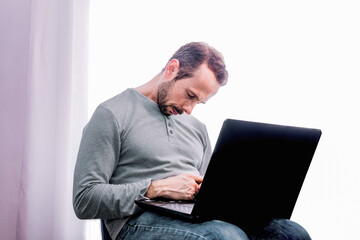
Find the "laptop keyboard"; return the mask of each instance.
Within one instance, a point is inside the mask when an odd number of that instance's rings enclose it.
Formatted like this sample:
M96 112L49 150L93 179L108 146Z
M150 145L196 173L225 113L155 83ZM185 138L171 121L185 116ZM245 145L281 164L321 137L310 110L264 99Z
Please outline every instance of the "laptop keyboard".
M190 215L194 206L194 203L189 202L175 201L168 201L170 202L164 201L152 201L151 203L154 205L159 206L172 210L185 213Z

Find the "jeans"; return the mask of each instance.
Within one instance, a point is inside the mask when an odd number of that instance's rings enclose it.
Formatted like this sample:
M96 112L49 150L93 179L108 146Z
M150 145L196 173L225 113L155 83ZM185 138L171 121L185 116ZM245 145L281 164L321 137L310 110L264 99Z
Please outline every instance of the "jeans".
M117 238L117 240L194 240L263 240L267 239L292 240L311 240L309 234L298 224L289 220L283 219L272 220L269 224L259 231L247 234L240 228L232 224L223 221L215 220L197 223L194 223L171 217L155 213L150 211L146 211L139 215L131 217L128 222L124 225Z

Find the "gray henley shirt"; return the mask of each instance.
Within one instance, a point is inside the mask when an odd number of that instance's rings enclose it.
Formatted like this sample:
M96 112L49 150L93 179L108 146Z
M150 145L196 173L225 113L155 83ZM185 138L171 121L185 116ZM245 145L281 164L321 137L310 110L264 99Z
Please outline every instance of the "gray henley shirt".
M82 219L94 219L99 218L105 220L105 225L114 240L129 217L140 210L134 203L135 199L143 197L152 180L160 179L184 173L203 175L207 167L211 154L211 146L205 125L192 116L186 114L167 117L160 112L157 104L134 89L128 89L98 106L90 120L84 129L74 173L73 198L73 204L76 215Z

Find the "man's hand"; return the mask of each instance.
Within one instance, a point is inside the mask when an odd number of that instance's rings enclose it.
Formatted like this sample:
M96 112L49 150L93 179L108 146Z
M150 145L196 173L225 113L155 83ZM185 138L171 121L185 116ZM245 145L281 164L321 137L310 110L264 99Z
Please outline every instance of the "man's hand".
M161 197L177 200L192 200L198 192L200 188L203 178L202 176L198 176L187 174L183 174L164 179L156 180L152 181L151 185L150 185L146 194L146 197L152 198Z

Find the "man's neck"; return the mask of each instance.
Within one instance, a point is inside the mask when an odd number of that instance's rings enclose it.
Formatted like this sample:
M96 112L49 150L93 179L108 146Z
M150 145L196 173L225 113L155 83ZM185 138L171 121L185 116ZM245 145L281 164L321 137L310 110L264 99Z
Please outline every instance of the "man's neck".
M159 73L152 79L146 83L140 86L135 88L137 90L145 96L154 101L155 102L157 102L157 95L158 87L160 80L161 73Z

